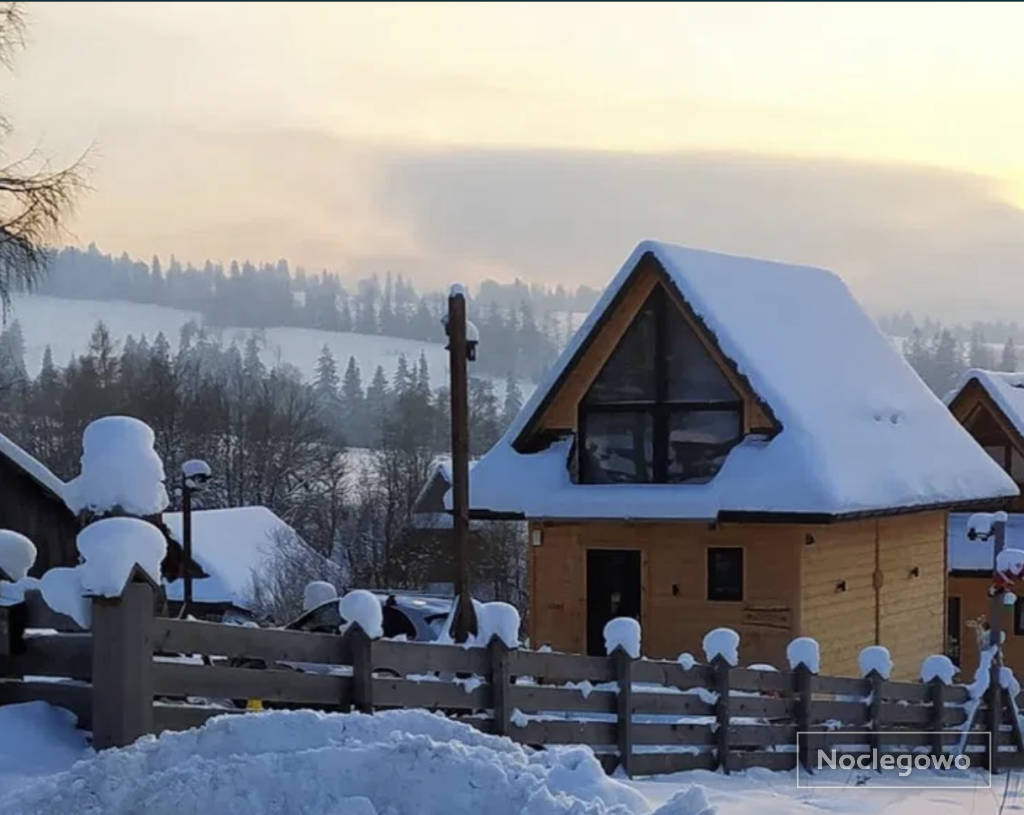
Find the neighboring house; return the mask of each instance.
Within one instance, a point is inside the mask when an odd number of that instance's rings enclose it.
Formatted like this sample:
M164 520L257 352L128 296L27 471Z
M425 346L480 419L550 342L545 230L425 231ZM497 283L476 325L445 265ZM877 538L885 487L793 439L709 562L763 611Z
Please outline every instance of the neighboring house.
M79 521L64 499L65 484L45 466L4 435L0 435L0 528L16 531L31 539L37 549L37 559L31 574L38 577L50 567L77 564L76 536L79 530Z
M1024 373L1008 373L972 369L965 372L945 400L951 412L979 444L1019 486L1024 485ZM993 545L991 541L972 541L967 538L968 514L955 514L950 517L948 530L949 572L948 595L948 654L966 672L973 671L980 659L976 633L979 623L988 624L992 603L986 592L993 580ZM1008 665L1018 671L1024 669L1024 600L1018 600L1012 608L1004 610L1003 627L1006 634L1005 659ZM1008 500L1004 507L1010 514L1005 543L1007 547L1024 548L1024 499L1018 496Z
M602 653L604 624L614 616L632 616L642 621L644 654L655 658L702 652L702 636L715 627L728 626L740 632L742 662L784 664L786 644L800 634L819 640L823 673L854 675L861 648L878 643L891 649L897 678L917 677L922 659L945 648L947 511L997 506L1020 491L930 392L834 273L647 242L638 246L505 435L473 468L469 484L473 516L530 521L530 641L571 652Z
M192 558L196 568L193 583L193 607L191 613L198 617L219 618L228 612L253 617L253 579L256 574L266 575L281 562L275 562L275 551L285 547L286 556L324 560L303 543L294 529L266 507L251 506L219 509L194 510L192 514ZM170 534L168 556L164 563L165 589L171 614L176 614L183 599L183 582L180 578L168 579L176 573L182 556L183 524L182 512L163 513L162 520Z

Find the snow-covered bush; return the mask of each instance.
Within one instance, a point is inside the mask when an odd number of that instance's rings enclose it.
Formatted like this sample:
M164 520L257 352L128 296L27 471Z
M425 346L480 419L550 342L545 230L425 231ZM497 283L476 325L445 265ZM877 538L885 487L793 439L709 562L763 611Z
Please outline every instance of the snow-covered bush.
M136 418L124 416L105 416L90 423L84 431L80 474L68 484L66 498L75 511L102 515L118 509L130 515L145 516L157 514L165 510L169 502L164 482L165 478L163 463L154 449L155 436L151 428Z
M308 611L318 606L333 600L338 599L337 589L331 583L319 580L315 580L308 583L304 589L303 598L303 611Z
M369 591L357 589L346 594L340 601L339 610L342 617L348 625L357 624L372 639L378 639L383 636L383 611L379 598Z
M730 666L735 667L739 664L738 650L740 643L740 635L730 628L716 628L706 634L703 640L703 648L707 662L712 662L718 657L723 657Z
M77 547L83 562L78 566L82 588L88 596L119 597L137 565L156 586L161 583L161 565L166 553L167 542L162 532L152 524L135 517L107 517L83 528L77 538Z
M812 673L817 674L820 670L820 646L814 638L808 637L799 637L792 640L787 647L787 660L792 671L802 664Z
M621 617L610 620L605 626L603 632L606 651L608 655L613 654L616 649L620 648L633 659L639 659L641 652L641 627L638 621L629 617Z
M945 685L952 685L957 669L953 662L946 655L936 654L927 657L922 663L920 678L922 682L929 683L938 678Z
M877 672L882 679L889 679L893 665L889 651L884 646L867 646L859 653L858 664L862 677L867 677L872 671Z
M482 605L482 614L478 614L478 640L481 645L488 644L495 635L509 649L519 648L519 634L521 623L519 612L514 606L503 602L489 602Z
M20 581L25 578L35 562L37 555L36 547L28 538L17 532L10 530L0 530L0 580L6 575L9 580L15 582Z

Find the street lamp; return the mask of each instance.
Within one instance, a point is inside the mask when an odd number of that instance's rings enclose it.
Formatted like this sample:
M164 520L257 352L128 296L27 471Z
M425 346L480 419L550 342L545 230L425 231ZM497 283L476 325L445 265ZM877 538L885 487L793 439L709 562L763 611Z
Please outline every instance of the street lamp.
M447 314L442 320L448 340L450 383L452 466L452 488L453 534L457 565L455 580L456 607L454 616L452 636L457 643L465 643L470 634L476 635L478 629L475 611L469 591L469 560L467 551L469 520L469 439L468 416L468 380L467 361L475 361L479 337L476 327L466 319L466 304L464 288L455 283L449 290Z
M180 574L183 585L183 603L178 616L185 619L192 605L193 583L191 566L192 560L192 495L203 490L213 474L210 467L205 461L193 459L185 462L181 469L182 516L182 539L183 555L180 568Z

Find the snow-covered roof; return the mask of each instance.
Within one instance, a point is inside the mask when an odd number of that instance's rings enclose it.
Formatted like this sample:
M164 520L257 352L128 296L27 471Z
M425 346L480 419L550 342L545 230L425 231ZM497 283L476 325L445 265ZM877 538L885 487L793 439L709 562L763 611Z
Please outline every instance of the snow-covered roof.
M820 269L719 254L646 240L635 249L502 439L479 461L471 476L470 497L472 510L538 518L613 518L716 519L722 512L842 515L961 504L1018 495L1017 486L968 434L895 349L836 274ZM732 449L718 474L708 484L574 484L566 466L573 439L562 438L538 453L519 452L514 445L583 348L648 253L663 269L668 281L706 327L710 337L782 427L772 439L749 436ZM451 507L450 490L444 500Z
M65 499L65 483L60 479L44 465L3 434L0 434L0 454L10 460L35 481L61 499Z
M968 523L971 513L950 513L948 520L947 535L948 567L949 571L984 571L991 574L993 566L993 540L971 540L967 538ZM1004 548L1024 549L1024 514L1008 512Z
M413 502L413 518L414 526L427 529L452 527L452 516L443 510L444 496L452 482L452 458L447 455L438 455L431 463L426 481ZM471 472L478 460L470 460L469 467Z
M250 606L253 573L263 571L272 564L274 546L279 535L297 536L296 531L265 506L252 506L221 509L195 510L192 514L192 557L209 577L193 580L193 598L198 603L229 603L243 609ZM164 513L163 518L175 541L182 542L182 512ZM167 583L166 589L169 600L180 601L183 595L182 582L178 579Z
M1024 373L1011 373L972 368L962 374L956 385L945 398L945 403L950 406L954 401L972 381L976 382L1003 413L1007 420L1024 439Z

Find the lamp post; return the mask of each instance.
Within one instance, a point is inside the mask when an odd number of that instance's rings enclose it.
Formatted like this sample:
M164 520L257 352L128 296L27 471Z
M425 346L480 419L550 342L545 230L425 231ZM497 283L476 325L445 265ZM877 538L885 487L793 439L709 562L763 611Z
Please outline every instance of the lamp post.
M182 519L182 541L183 553L180 570L183 587L183 603L178 617L185 618L191 608L193 596L192 559L192 497L194 493L202 491L212 474L211 467L204 461L194 459L185 462L181 469Z
M475 326L467 322L465 294L461 285L455 284L449 290L447 317L443 321L448 338L451 416L453 539L457 565L455 579L456 606L451 634L456 642L465 643L470 634L477 634L477 621L469 589L470 582L468 553L469 507L469 488L468 373L466 362L475 360L479 339Z

